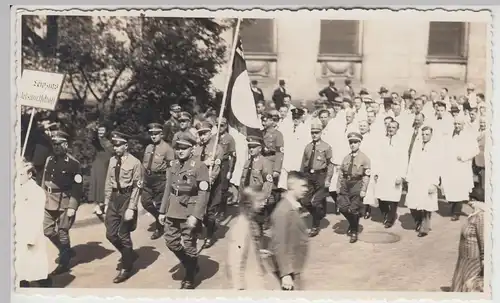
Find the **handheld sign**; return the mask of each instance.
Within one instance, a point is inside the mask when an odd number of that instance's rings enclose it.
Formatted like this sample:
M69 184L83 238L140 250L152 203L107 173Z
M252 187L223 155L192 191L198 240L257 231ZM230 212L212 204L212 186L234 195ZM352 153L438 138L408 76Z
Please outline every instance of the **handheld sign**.
M49 110L54 110L56 106L62 88L65 75L57 73L46 72L30 70L24 70L21 78L18 96L19 101L22 106L32 107L32 109L27 131L22 149L21 157L24 157L27 143L32 125L33 119L37 108Z
M50 110L54 110L60 94L65 75L57 73L45 72L30 70L24 70L21 78L18 97L21 105L36 108Z

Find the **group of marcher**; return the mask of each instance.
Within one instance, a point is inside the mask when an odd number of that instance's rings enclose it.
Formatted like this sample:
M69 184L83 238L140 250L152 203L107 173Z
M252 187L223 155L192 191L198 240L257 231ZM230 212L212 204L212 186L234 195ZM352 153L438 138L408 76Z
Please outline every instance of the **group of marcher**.
M486 101L469 86L463 98L450 97L444 87L440 93L417 96L413 89L400 96L381 87L376 98L363 89L356 95L348 81L344 89L337 89L334 82L320 92L311 114L303 101L294 107L282 81L270 101L266 101L256 82L252 82L251 87L256 103L257 114L263 125L261 131L247 136L246 143L231 135L231 127L225 118L218 120L215 112L197 121L177 103L170 107L170 118L164 124L154 121L148 125L148 136L151 140L142 159L137 159L127 150L132 135L110 130L103 124L97 125L94 143L97 153L91 171L88 199L96 204L95 213L104 219L107 239L121 254L114 283L121 283L130 278L137 256L130 235L137 227L139 203L153 216L155 227L151 239L164 238L167 246L180 261L186 273L181 285L182 289L194 289L196 275L199 271L197 241L203 225L207 233L202 248L207 249L216 244L218 224L226 218L230 187L237 187L240 213L229 238L228 273L235 289L249 289L245 266L254 257L263 272L262 260L267 259L283 290L304 288L300 278L307 255L308 238L319 234L321 221L326 215L328 195L335 201L334 212L342 214L350 224L347 233L350 243L357 243L360 218L370 218L373 207L379 207L384 217L384 228L391 228L396 222L398 205L403 195L415 221L415 229L419 237L428 236L431 214L438 209L438 194L443 194L451 205L451 219L456 222L462 213L462 204L474 201L475 209L462 233L459 258L452 288L457 291L465 291L464 285L482 275L484 250L481 209L477 201L484 201L486 113ZM49 276L57 275L68 271L75 252L71 249L69 235L82 195L83 178L79 162L68 153L69 135L61 129L48 132L52 145L52 153L41 168L24 161L22 167L25 178L21 186L36 186L35 181L28 181L33 173L44 194L44 217L39 217L44 234L59 250L58 266ZM312 227L308 232L299 211L302 207L311 214ZM37 285L47 285L46 272L45 277L21 276L24 284L38 279ZM35 242L27 236L23 236L25 249L28 253ZM264 241L265 229L271 233L270 242ZM258 278L252 281L261 286L264 280ZM38 229L29 231L32 236L37 234Z

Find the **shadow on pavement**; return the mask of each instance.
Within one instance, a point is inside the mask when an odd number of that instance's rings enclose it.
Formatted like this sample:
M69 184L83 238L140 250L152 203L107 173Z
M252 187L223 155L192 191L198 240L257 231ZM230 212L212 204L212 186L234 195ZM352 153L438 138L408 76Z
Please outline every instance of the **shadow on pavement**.
M371 207L371 220L375 222L382 223L383 223L384 219L384 218L379 208L377 207Z
M414 230L416 227L414 220L410 213L406 213L398 217L398 219L401 223L402 228L406 230Z
M89 263L95 260L99 260L103 259L115 251L103 247L101 244L103 242L89 242L85 244L81 244L77 245L72 248L75 252L75 257L72 259L70 267L73 268L78 265L83 264Z
M349 225L347 220L341 220L341 221L333 225L332 228L336 234L346 234L348 229ZM358 228L358 233L362 233L362 232L364 228L362 224L361 223L362 222L361 220Z
M219 270L219 263L209 258L209 256L203 255L199 255L198 263L200 270L196 276L195 281L195 287L199 286L203 281L209 279L215 275ZM185 274L184 268L181 264L177 264L168 271L172 273L172 279L176 281L180 281L184 278Z
M75 280L75 276L69 273L65 273L60 275L52 277L52 286L49 288L63 288L69 285Z
M312 218L310 214L309 214L304 217L303 218L304 222L305 222L308 229L312 228ZM323 218L320 222L320 230L323 229L327 228L330 224L330 222L327 218Z
M160 254L156 249L155 247L149 246L144 246L135 250L139 258L135 261L133 269L132 275L134 275L141 270L148 268L151 265L158 259Z

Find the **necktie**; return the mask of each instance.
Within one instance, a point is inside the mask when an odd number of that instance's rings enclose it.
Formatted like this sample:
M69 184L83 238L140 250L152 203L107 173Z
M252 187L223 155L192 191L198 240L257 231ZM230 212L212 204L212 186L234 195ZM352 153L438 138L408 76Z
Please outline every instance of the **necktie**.
M308 163L308 167L311 171L313 168L313 164L315 156L316 148L316 143L318 142L313 142L312 149Z
M115 179L118 191L119 190L121 190L120 179L120 171L122 163L122 160L120 156L117 156L117 162L115 168Z
M293 130L294 134L296 131L296 127L297 127L294 123Z
M460 132L456 130L454 130L452 137L457 136L455 135L459 135Z
M244 186L247 187L250 185L250 179L253 166L254 157L250 157L250 161L248 167L245 178Z
M392 145L392 136L388 137L390 138L389 141L389 145L393 146Z
M206 145L203 145L203 146L200 157L201 161L205 161L206 154L205 153L206 149Z
M149 173L151 169L153 158L154 158L157 145L158 144L154 144L153 147L152 154L150 156L147 167L147 172Z
M347 174L349 175L347 176L351 176L352 174L353 167L355 156L354 154L351 154L350 164L349 165Z

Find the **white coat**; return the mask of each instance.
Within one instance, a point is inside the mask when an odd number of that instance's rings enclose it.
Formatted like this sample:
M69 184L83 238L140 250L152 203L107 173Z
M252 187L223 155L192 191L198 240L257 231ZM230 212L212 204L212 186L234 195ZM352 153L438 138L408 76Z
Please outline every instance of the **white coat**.
M284 140L284 147L285 151L284 155L282 168L278 185L279 188L287 189L287 184L288 172L293 171L299 171L301 166L301 162L303 154L305 147L311 140L310 130L305 123L300 123L294 130L293 121L292 124L288 125L280 130L282 132Z
M360 146L360 150L370 159L371 169L373 172L373 167L377 165L376 160L376 154L377 146L378 142L376 137L370 132L363 134L363 139ZM378 201L375 196L375 192L376 184L373 174L372 174L369 182L366 194L363 200L363 204L370 205L374 207L378 207Z
M463 130L457 135L450 137L446 142L446 156L443 162L442 181L443 192L447 200L453 202L469 200L469 194L474 186L473 180L472 163L473 158L480 153L477 138L467 131ZM461 156L461 160L457 159Z
M400 201L402 192L402 182L396 186L396 180L405 177L408 163L408 157L407 150L404 138L401 135L397 134L391 138L386 136L381 139L376 159L375 174L378 176L377 183L375 190L375 197L383 201L387 201L396 202ZM374 173L372 169L372 174Z
M43 224L45 204L45 193L42 188L37 185L35 181L31 180L22 185L16 185L15 213L15 258L16 282L17 286L21 280L32 281L46 279L49 272L47 245L43 230ZM28 244L33 245L28 249Z
M329 189L330 192L337 192L337 184L339 173L339 169L343 159L349 152L349 147L347 143L347 133L345 133L345 115L343 111L342 111L337 114L337 116L331 119L328 124L323 131L322 139L331 146L332 150L332 161L335 166Z
M419 147L414 149L408 166L408 172L406 178L408 185L408 191L406 196L405 205L410 209L424 210L432 212L438 210L438 194L437 187L439 184L440 171L439 170L439 164L443 159L441 151L443 150L433 141L424 144L423 141ZM435 191L431 194L429 194L429 188L434 187Z

